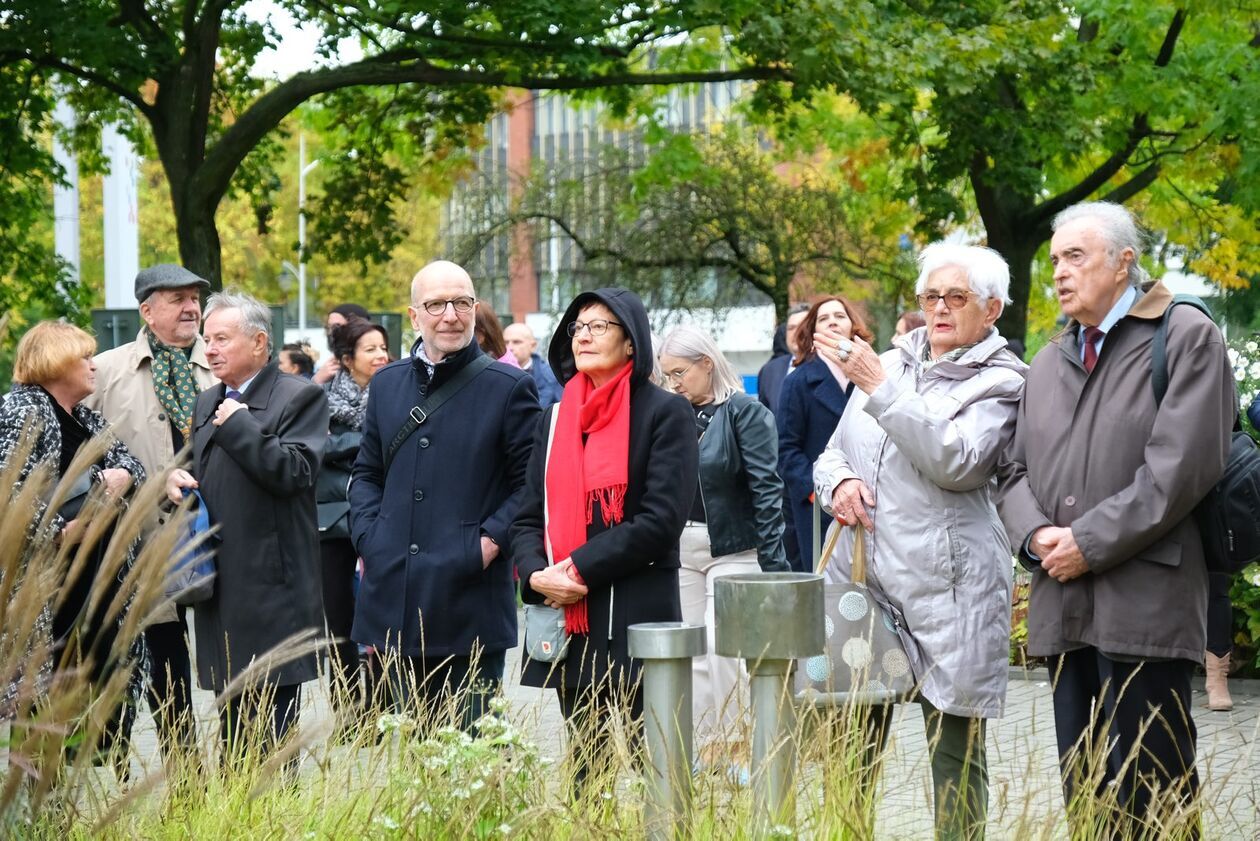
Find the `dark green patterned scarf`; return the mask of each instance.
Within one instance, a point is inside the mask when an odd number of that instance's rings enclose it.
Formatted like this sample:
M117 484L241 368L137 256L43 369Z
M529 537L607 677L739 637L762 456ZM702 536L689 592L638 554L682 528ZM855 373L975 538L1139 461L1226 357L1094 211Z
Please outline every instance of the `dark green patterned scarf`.
M153 354L152 371L155 391L160 403L173 423L179 428L186 441L190 436L192 415L196 396L199 390L193 378L192 367L185 349L164 345L146 326L145 333Z

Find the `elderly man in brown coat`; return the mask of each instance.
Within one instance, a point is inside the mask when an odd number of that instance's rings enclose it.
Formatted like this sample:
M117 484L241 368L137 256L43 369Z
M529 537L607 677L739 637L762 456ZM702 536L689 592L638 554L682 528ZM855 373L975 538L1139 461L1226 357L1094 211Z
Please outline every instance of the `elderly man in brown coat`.
M1140 235L1132 216L1120 205L1098 202L1072 206L1056 216L1050 251L1056 291L1069 324L1033 359L998 506L1009 537L1033 575L1028 621L1030 653L1050 658L1057 739L1070 818L1089 802L1085 779L1114 788L1124 812L1117 820L1142 838L1153 829L1140 824L1151 806L1165 808L1189 801L1197 791L1194 724L1190 717L1190 677L1204 653L1208 581L1198 528L1190 512L1224 472L1235 408L1233 383L1221 331L1195 307L1178 306L1171 313L1167 335L1169 387L1158 407L1151 384L1151 341L1174 296L1160 283L1149 284L1138 262ZM1109 752L1097 745L1099 736L1114 745Z

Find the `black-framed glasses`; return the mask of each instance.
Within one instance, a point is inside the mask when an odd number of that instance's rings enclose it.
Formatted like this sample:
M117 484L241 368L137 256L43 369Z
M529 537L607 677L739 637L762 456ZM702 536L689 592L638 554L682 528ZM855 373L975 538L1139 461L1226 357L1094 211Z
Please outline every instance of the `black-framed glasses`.
M604 319L594 319L588 322L574 321L567 325L567 334L571 337L575 337L581 333L584 329L588 330L592 337L599 337L605 335L610 326L623 326L620 322Z
M933 310L939 301L944 300L947 308L951 311L961 309L977 293L960 290L949 290L944 293L930 292L924 294L916 295L916 299L921 309L925 312Z
M452 306L457 314L466 314L472 311L476 303L475 298L464 296L453 299L424 301L421 306L428 314L435 317L444 315L448 306Z

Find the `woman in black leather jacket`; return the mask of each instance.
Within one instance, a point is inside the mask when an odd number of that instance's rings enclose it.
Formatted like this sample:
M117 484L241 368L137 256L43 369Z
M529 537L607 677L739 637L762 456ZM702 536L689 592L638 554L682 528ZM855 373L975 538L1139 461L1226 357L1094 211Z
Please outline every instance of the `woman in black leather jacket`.
M359 653L357 644L350 639L355 607L355 585L358 556L350 540L347 489L362 437L362 427L372 375L389 361L389 339L383 326L354 317L331 331L331 350L341 366L325 386L330 410L330 434L317 484L318 521L321 541L322 592L326 622L330 636L337 641L329 647L335 661L330 667L330 687L333 703L342 727L348 727L362 714L363 706L359 683Z
M742 741L739 730L744 681L738 660L716 656L714 634L714 581L723 575L787 570L782 512L783 484L777 472L778 442L774 416L758 399L742 391L742 382L709 335L689 325L674 329L660 344L659 359L667 384L690 401L695 412L699 442L699 480L689 520L681 538L680 586L683 621L706 626L709 653L693 660L694 720L703 758L711 762L732 744Z

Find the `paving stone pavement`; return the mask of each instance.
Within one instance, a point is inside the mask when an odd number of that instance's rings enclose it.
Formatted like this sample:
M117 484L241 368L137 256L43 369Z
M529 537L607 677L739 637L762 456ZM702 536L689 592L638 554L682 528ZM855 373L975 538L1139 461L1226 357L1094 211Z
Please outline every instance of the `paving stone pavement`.
M1061 813L1050 688L1045 670L1012 670L1005 717L991 723L988 733L990 788L990 838L1003 839L1016 837L1015 823L1022 817L1034 816L1044 825ZM1260 834L1260 681L1230 681L1235 703L1232 713L1208 712L1200 678L1194 697L1194 714L1199 733L1199 766L1206 793L1205 838L1256 841ZM917 705L903 705L896 715L877 813L877 837L892 839L931 839L930 779L922 717ZM510 703L511 716L539 746L555 745L557 755L563 739L563 727L554 693L519 685L519 648L509 653L504 692ZM156 769L160 762L151 718L145 710L137 723L133 765L140 773ZM327 697L321 685L307 684L300 726L326 732L331 726ZM198 690L195 694L203 739L213 732L213 694ZM1066 830L1060 820L1052 836L1066 839Z

